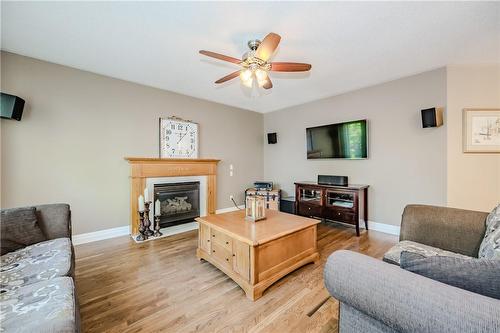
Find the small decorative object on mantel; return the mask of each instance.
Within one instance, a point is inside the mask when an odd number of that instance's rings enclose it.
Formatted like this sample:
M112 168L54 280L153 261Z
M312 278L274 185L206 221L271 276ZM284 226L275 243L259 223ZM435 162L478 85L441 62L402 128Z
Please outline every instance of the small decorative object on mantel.
M247 220L255 222L256 221L262 220L266 218L265 211L265 201L264 197L257 195L247 195L246 199L245 218Z
M159 158L198 158L198 124L191 121L182 119L178 117L173 116L168 118L160 118L159 123L159 133L160 141L159 145L160 149L159 154Z
M500 153L500 109L482 109L477 108L473 109L463 109L463 137L464 153Z

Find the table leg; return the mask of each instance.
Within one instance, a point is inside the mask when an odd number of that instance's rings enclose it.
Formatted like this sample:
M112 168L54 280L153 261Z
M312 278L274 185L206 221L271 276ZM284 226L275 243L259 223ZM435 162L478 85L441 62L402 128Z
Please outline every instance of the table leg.
M368 230L368 190L366 187L364 190L364 213L365 229Z

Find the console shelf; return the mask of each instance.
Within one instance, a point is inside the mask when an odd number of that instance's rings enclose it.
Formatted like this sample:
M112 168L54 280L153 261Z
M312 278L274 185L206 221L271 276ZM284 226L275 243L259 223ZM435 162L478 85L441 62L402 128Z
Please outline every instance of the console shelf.
M369 185L355 185L341 186L325 185L312 182L295 182L296 192L296 210L298 215L313 217L317 217L355 225L357 237L359 234L359 224L361 218L364 222L368 231L368 189Z

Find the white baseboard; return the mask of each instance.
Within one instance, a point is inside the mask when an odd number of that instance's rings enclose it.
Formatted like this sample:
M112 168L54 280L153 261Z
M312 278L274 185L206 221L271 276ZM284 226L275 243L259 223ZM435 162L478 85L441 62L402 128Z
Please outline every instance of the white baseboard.
M88 243L101 240L108 239L121 236L129 235L129 225L125 226L107 229L86 233L75 235L73 235L72 240L74 245L76 245Z
M130 235L129 226L125 226L101 230L93 232L85 233L81 234L73 235L72 240L74 245L83 244L127 235ZM175 226L167 228L161 230L164 234L168 236L192 230L197 229L193 225L195 224L185 224L187 225ZM216 210L216 214L219 214L238 210L238 208L234 207L230 207Z
M368 226L369 230L372 230L381 232L393 235L395 235L399 236L400 232L400 226L391 225L387 224L379 223L371 221L368 221ZM364 228L364 223L360 223L360 228Z
M75 245L83 244L122 236L130 235L129 226L125 226L101 230L93 232L74 235L72 238L74 246ZM393 235L400 235L400 227L398 226L369 221L368 224L369 230L377 231ZM197 228L193 222L189 224L162 229L163 235L169 236L193 230ZM235 206L216 210L216 214L226 213L238 210ZM364 223L360 223L360 228L364 228Z
M239 207L237 208L236 206L232 206L232 207L225 208L216 210L216 214L220 214L234 211L241 209L243 209L243 207Z

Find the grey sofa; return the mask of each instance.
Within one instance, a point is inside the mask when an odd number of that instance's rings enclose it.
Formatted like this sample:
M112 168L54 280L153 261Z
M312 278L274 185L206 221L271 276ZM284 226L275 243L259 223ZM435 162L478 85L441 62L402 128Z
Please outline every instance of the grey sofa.
M328 258L324 273L325 284L331 295L340 301L339 331L342 333L351 332L500 332L500 300L484 296L441 283L404 270L393 264L350 251L337 251ZM401 227L400 242L391 252L392 257L385 260L390 262L395 259L394 254L408 246L417 246L423 244L423 251L448 251L455 255L477 257L479 247L485 231L486 213L439 207L419 205L409 205L404 210Z
M80 332L79 310L74 281L74 252L71 240L71 222L69 204L51 204L47 205L36 206L36 215L37 223L47 240L1 255L0 296L0 332Z

